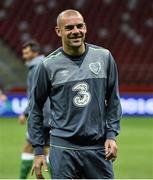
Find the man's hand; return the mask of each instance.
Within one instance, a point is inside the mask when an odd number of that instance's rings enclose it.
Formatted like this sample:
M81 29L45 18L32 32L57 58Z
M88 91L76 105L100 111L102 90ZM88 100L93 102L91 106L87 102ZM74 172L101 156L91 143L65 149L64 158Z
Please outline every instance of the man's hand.
M43 166L45 171L46 171L47 173L48 169L47 163L45 155L36 155L34 161L34 163L32 169L32 174L31 172L32 176L35 171L35 175L37 179L44 179L43 175L42 174L42 166Z
M25 114L24 116L23 114L19 116L18 119L20 124L25 124L25 123L27 119L25 116Z
M106 160L110 160L114 161L117 157L117 145L115 141L116 140L111 139L107 139L105 143L105 154Z

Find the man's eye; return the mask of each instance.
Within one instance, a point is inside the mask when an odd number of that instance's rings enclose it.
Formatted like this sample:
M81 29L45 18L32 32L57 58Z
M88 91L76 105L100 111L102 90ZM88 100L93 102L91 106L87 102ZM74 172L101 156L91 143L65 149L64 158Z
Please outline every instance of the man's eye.
M69 25L64 28L67 30L73 30L75 26L79 29L83 28L84 26L84 24L76 24L78 25L73 26L75 25Z
M74 28L73 24L72 26L66 26L66 30L73 30Z
M84 24L78 24L77 27L79 29L83 28L84 26Z

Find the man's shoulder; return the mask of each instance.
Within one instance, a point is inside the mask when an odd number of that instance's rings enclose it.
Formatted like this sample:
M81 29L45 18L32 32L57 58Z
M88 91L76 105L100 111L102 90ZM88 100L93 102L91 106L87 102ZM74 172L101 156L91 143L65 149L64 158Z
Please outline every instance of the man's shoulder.
M90 43L87 44L90 50L93 51L98 52L98 51L105 54L109 54L111 52L109 50L101 46L96 45L92 44L88 44Z
M57 49L51 53L47 56L45 58L43 61L43 64L49 64L53 62L54 62L54 60L59 58L61 55L62 54L60 48Z

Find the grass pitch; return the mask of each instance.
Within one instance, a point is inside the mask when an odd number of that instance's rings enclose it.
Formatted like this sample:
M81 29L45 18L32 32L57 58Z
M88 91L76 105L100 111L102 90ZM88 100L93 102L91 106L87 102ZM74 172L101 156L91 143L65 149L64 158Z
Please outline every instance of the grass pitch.
M132 118L123 118L121 122L121 132L117 140L118 146L118 159L114 163L115 177L119 179L153 179L153 118L144 118L140 117L138 118L134 117ZM16 118L0 118L0 178L3 179L7 178L8 179L15 179L19 177L20 162L20 158L24 142L25 142L25 134L26 126L19 124ZM29 175L29 178L35 178L33 177ZM47 174L46 177L50 177Z
M153 118L144 118L141 117L137 118L124 118L121 123L121 133L117 140L118 142L118 158L116 162L114 163L116 178L123 179L153 179Z

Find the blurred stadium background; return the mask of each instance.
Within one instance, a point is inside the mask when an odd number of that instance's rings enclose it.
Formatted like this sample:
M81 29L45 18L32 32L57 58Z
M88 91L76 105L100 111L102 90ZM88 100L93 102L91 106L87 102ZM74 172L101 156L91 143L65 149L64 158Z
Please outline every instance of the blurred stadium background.
M69 0L0 0L0 87L9 98L5 103L0 102L0 178L18 178L20 163L20 155L22 150L22 146L25 138L25 132L26 126L22 126L18 124L17 117L24 109L27 103L25 94L26 86L26 69L23 61L21 57L21 48L23 43L31 39L35 39L43 46L43 50L46 55L55 49L61 44L54 31L57 15L63 10L70 8L79 10L85 18L88 29L86 41L92 43L108 48L112 53L116 60L119 71L119 79L121 96L123 111L123 118L121 122L121 133L118 139L119 153L118 160L114 163L116 178L121 179L127 179L135 178L140 179L153 178L153 87L153 1L151 0Z

